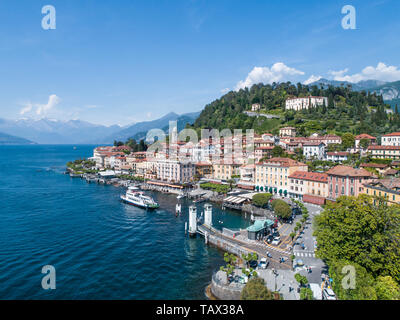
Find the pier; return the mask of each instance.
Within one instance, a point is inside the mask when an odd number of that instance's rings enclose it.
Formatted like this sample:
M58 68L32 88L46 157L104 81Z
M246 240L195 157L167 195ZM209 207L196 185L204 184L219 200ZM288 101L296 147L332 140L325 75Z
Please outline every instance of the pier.
M252 253L256 253L259 258L266 258L270 261L270 265L273 265L277 269L287 269L291 270L292 266L290 258L290 252L279 250L275 250L271 247L267 247L265 244L252 241L245 241L241 239L238 239L238 232L232 232L232 230L227 229L223 232L212 227L203 224L197 226L197 233L205 238L205 243L213 245L225 251L236 255L240 257L244 254ZM279 257L284 257L286 258L284 263L279 263ZM271 258L267 256L267 250L275 256ZM232 233L229 236L228 233Z

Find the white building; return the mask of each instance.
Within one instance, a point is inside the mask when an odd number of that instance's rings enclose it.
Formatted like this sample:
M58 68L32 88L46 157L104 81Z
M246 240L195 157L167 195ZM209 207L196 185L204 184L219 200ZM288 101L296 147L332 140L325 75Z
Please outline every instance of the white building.
M349 153L347 152L327 152L326 156L326 160L328 161L337 162L342 162L348 160Z
M181 162L176 160L164 159L158 159L152 163L152 168L156 175L157 179L166 181L171 182L184 183L192 181L196 172L195 164L191 162Z
M252 109L250 109L254 112L259 111L261 109L261 105L257 103L258 104L252 104Z
M310 97L286 99L286 104L285 106L286 110L293 110L298 111L304 109L309 109L311 105L311 107L322 106L325 102L325 106L328 106L328 98L326 97L308 96Z
M308 159L314 158L315 159L323 160L325 157L325 145L324 143L312 142L307 142L303 144L303 155Z
M383 135L381 139L381 145L384 146L400 146L400 132L395 132L385 135Z

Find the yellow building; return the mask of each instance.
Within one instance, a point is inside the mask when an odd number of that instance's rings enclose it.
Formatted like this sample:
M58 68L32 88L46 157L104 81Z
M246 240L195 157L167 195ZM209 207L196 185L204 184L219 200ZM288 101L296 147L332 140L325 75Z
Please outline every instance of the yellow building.
M376 179L364 184L364 193L373 197L383 197L387 199L389 205L392 204L400 204L400 178L395 178L393 179Z
M294 160L289 158L272 158L265 161L256 164L255 179L255 187L256 191L263 192L267 192L275 194L279 194L283 196L288 196L290 189L289 176L298 171L308 171L308 166L305 164Z
M240 170L241 164L236 163L229 161L222 160L214 163L213 164L213 178L219 180L228 180L232 179L232 176L240 176Z

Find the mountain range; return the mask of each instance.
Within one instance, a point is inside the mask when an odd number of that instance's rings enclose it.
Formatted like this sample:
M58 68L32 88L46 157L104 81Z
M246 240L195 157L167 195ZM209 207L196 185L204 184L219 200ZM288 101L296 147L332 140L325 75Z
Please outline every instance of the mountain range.
M169 121L177 121L179 130L185 127L187 123L193 123L199 114L199 112L195 113L189 113L181 115L172 112L156 120L137 123L123 127L118 125L108 126L94 124L84 121L79 120L59 121L61 120L43 119L38 120L30 119L26 119L12 120L0 119L0 131L5 135L14 136L14 138L21 137L21 144L25 138L29 142L33 141L40 144L111 144L115 140L120 140L124 141L131 137L139 140L145 138L147 131L153 129L159 128L167 132L168 130ZM17 141L16 139L8 138L11 141Z

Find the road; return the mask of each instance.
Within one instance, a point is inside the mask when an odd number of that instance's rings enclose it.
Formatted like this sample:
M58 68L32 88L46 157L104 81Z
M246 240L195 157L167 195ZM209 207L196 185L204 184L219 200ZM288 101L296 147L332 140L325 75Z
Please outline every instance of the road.
M322 207L309 204L305 204L305 205L309 212L310 218L310 222L308 222L303 232L296 242L293 248L293 253L297 259L301 259L305 266L311 267L312 272L308 273L304 268L299 270L300 274L305 275L308 279L310 283L321 283L321 274L327 272L327 268L323 261L315 257L315 250L316 240L313 234L313 227L312 222L315 216L322 212ZM304 250L302 245L304 244Z

